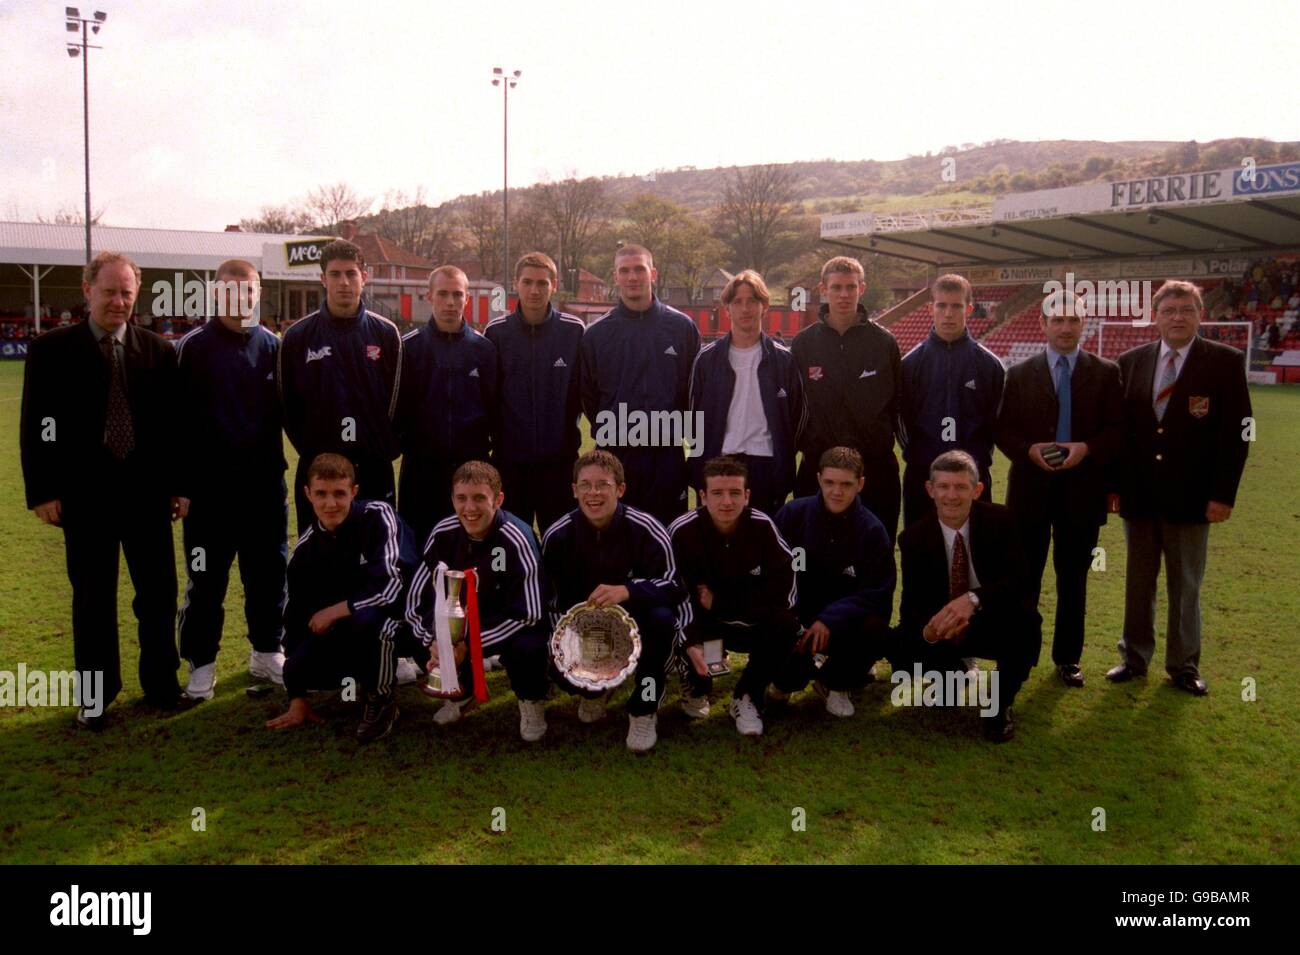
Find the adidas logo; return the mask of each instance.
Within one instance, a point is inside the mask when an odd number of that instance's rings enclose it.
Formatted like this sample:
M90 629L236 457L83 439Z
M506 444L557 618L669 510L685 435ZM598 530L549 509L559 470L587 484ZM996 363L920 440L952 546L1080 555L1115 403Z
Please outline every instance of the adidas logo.
M360 566L365 566L367 562L365 557L363 553L360 557Z
M274 376L273 373L268 372L267 377L266 375L266 380L273 380Z
M331 347L327 345L318 350L313 350L309 347L307 351L306 363L332 356Z
M854 568L851 564L844 569L842 575L856 578L856 573Z
M972 390L976 390L976 383L973 378L965 383L965 387Z
M553 366L557 368L563 368L568 366L562 357L561 358L557 358Z
M860 374L859 379L868 378L877 375L877 370L865 370Z
M671 345L665 350L664 354L676 357L677 353L672 345Z
M470 369L469 376L472 377L480 377L477 367Z
M749 573L754 576L761 576L761 565L752 569Z
M776 396L779 398L783 398L788 397L787 393L784 388L779 388Z

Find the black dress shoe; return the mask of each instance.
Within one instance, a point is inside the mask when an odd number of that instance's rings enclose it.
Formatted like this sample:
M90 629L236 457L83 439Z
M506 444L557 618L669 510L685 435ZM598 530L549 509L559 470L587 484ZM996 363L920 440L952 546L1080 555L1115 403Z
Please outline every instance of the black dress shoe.
M1013 711L1009 706L994 716L983 718L983 727L985 738L993 743L1003 743L1011 740L1015 734L1015 724Z
M1136 678L1144 677L1147 672L1143 669L1138 669L1126 662L1118 665L1109 670L1106 674L1107 680L1118 683L1127 681Z
M168 712L181 712L192 708L198 704L200 700L187 696L178 686L173 696L170 692L164 696L145 696L143 702L147 706Z
M100 732L107 726L107 712L103 711L99 715L95 716L88 714L86 710L83 708L78 710L75 719L76 724L79 728L93 732Z
M1057 670L1058 674L1065 685L1071 687L1082 688L1085 684L1084 676L1080 667L1078 664L1067 664L1065 665L1058 665Z
M1203 696L1208 694L1208 687L1205 681L1199 678L1199 676L1193 673L1183 673L1176 677L1173 681L1174 686L1191 694L1197 696Z

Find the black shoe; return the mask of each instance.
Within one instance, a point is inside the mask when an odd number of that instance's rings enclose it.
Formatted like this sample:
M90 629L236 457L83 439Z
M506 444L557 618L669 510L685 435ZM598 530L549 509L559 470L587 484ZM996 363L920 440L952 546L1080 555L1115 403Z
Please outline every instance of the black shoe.
M1084 676L1080 667L1078 664L1057 665L1057 671L1062 681L1066 686L1071 687L1082 688L1085 684Z
M107 726L107 710L102 711L99 715L95 716L89 715L84 708L78 710L75 719L76 725L81 729L88 730L92 732L100 732Z
M983 718L983 727L985 738L991 742L998 743L1003 743L1011 740L1015 734L1015 722L1012 708L1008 707L994 716Z
M1125 682L1135 678L1141 678L1146 676L1146 669L1138 669L1126 662L1118 665L1109 670L1106 674L1107 680L1117 683Z
M1177 688L1196 696L1204 696L1208 694L1208 687L1205 681L1199 678L1197 674L1189 672L1185 672L1173 679L1173 685Z
M143 700L144 705L167 712L177 713L191 709L199 703L199 699L189 697L177 686L174 695L170 692L164 696L152 696L146 695Z
M382 696L367 693L362 719L356 731L356 737L359 743L368 743L386 736L391 731L399 713L394 695Z

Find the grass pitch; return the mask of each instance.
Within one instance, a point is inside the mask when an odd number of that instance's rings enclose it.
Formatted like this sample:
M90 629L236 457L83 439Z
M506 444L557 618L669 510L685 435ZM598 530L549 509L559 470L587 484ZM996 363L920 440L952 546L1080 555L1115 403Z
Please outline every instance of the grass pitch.
M558 695L546 709L551 730L539 745L518 740L516 706L501 672L490 673L491 702L455 727L436 727L433 704L410 686L398 692L402 715L391 737L363 749L353 741L356 707L323 700L327 725L283 734L262 729L284 698L248 699L240 583L232 573L216 698L185 714L163 719L140 709L129 580L122 566L119 609L126 685L104 734L78 732L70 709L0 707L0 846L7 861L81 863L368 862L847 862L1274 863L1299 861L1300 690L1295 679L1300 525L1300 388L1253 388L1258 430L1233 518L1212 530L1203 606L1205 699L1195 699L1163 683L1163 640L1148 680L1114 687L1104 680L1120 630L1125 551L1118 518L1102 529L1108 567L1090 580L1085 690L1066 690L1054 677L1048 648L1017 701L1018 736L1004 747L984 743L974 713L894 708L888 683L868 685L851 720L833 720L809 692L758 739L739 738L720 701L707 721L690 724L677 708L675 687L660 715L657 750L640 758L624 750L626 719L616 706L603 724L580 725L574 698ZM0 376L0 669L71 669L70 596L60 535L25 510L17 448L22 363L3 362ZM1054 595L1049 561L1042 605L1049 642ZM994 466L999 500L1005 491L1006 461ZM730 693L731 677L717 683L719 701ZM1255 700L1242 699L1246 680L1254 682Z

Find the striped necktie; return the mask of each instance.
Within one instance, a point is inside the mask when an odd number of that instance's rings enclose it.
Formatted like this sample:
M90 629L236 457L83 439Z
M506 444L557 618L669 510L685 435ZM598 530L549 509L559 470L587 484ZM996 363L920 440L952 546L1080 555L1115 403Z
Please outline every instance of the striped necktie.
M1176 368L1177 352L1171 349L1164 371L1160 380L1159 386L1154 403L1154 410L1157 421L1162 420L1170 398L1174 389L1176 380Z
M110 367L110 383L106 418L105 443L108 449L118 461L123 461L135 446L134 429L124 383L124 375L116 340L110 335L105 335L102 341Z

